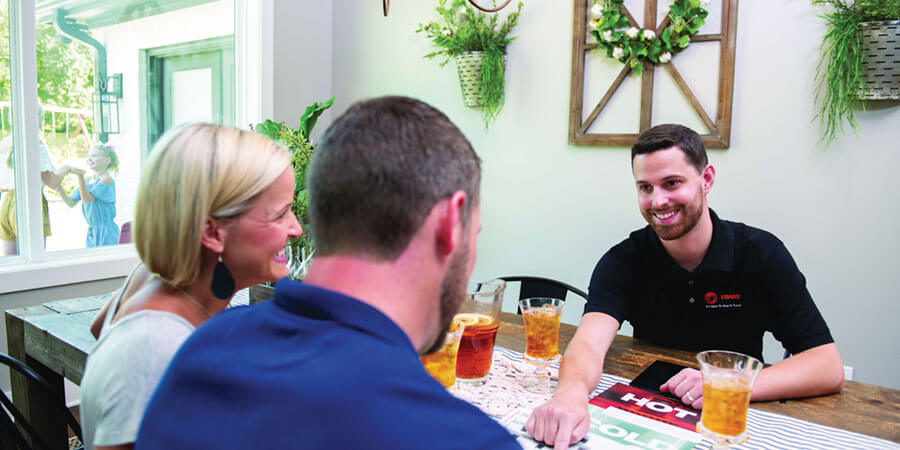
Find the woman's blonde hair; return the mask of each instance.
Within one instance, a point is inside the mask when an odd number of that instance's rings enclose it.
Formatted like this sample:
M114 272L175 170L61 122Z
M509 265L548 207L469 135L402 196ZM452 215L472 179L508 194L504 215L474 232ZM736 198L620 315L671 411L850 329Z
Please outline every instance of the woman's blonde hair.
M142 171L135 208L134 231L134 243L142 261L149 270L171 285L178 287L189 286L195 282L200 272L203 254L201 240L207 216L221 221L235 218L248 210L257 197L290 165L291 156L288 150L269 139L256 133L235 128L202 123L180 125L166 133L155 145Z

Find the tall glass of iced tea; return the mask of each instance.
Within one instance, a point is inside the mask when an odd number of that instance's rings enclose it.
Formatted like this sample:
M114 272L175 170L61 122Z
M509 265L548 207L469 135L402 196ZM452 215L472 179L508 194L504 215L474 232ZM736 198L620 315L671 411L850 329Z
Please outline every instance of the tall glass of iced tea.
M526 336L526 351L523 357L525 361L535 366L534 377L528 380L524 386L526 390L538 393L547 393L551 391L549 372L548 367L554 362L559 361L559 336L560 318L564 304L562 299L541 297L522 299L518 302L523 317Z
M736 352L713 350L699 353L697 357L703 378L703 403L701 419L697 426L698 432L713 441L714 447L722 448L746 441L749 437L746 428L746 419L753 385L763 365L760 361L752 357Z
M421 356L421 360L426 370L439 382L448 389L453 387L456 383L456 372L457 358L460 340L466 325L460 320L455 317L448 330L443 344L439 350L433 353Z
M459 382L479 385L483 384L490 370L494 345L499 324L499 316L505 285L503 280L496 279L483 282L471 283L465 298L456 317L466 325L460 344L457 359L456 375Z

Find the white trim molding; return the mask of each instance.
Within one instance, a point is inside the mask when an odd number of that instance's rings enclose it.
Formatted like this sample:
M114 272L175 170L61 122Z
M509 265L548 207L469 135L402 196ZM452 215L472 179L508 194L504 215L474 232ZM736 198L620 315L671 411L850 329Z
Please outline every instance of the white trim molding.
M236 79L236 125L240 128L245 128L250 124L255 124L273 115L274 87L273 63L274 57L274 0L235 0L235 64L237 68Z
M139 260L133 245L121 245L121 246L91 249L69 253L58 253L65 256L49 261L24 263L0 266L0 294L30 290L62 285L126 276Z

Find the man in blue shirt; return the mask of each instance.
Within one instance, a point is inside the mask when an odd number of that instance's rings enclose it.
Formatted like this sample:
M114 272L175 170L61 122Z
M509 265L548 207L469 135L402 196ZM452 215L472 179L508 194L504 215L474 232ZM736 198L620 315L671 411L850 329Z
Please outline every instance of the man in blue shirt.
M751 400L757 401L828 394L842 390L842 361L826 324L807 290L805 280L784 245L773 234L743 224L720 219L708 206L707 196L715 181L715 169L709 164L701 136L687 127L668 123L644 131L631 149L632 166L640 211L648 225L608 251L597 264L592 277L585 312L561 365L559 387L552 400L535 409L525 427L538 440L549 443L560 449L584 436L590 424L586 401L602 376L604 358L621 323L626 319L634 326L634 336L661 345L689 350L724 349L762 357L762 333L770 330L793 355L762 370L753 388ZM698 370L685 368L659 388L698 410L703 402L702 378Z
M418 355L438 349L463 296L474 263L479 222L480 161L465 137L442 113L419 101L403 97L386 97L355 104L329 128L316 152L308 173L309 209L317 255L303 284L285 278L277 283L273 301L221 313L196 330L175 356L145 414L136 445L138 449L259 448L520 448L511 434L476 408L452 396L424 370Z

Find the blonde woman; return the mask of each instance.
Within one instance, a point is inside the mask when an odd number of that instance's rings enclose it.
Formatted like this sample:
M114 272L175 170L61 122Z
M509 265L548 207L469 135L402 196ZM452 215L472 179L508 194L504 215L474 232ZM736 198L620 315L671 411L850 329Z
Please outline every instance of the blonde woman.
M99 340L88 358L82 384L81 413L86 449L130 449L133 444L145 407L171 357L190 333L213 315L223 310L235 291L257 283L276 280L287 275L284 248L289 238L299 237L303 230L290 210L295 183L288 150L255 133L209 124L190 124L171 130L155 145L141 175L135 209L134 240L141 262L95 320L91 330Z

